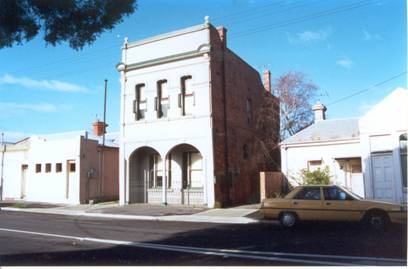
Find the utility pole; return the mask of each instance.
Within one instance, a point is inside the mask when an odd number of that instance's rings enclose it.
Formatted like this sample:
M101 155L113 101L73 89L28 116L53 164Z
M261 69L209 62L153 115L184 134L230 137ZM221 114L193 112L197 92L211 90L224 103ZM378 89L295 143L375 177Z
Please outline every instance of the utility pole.
M106 105L107 89L107 81L109 80L105 79L104 82L105 82L104 95L104 103L103 120L104 124L103 141L103 146L105 146L105 141L106 125Z
M99 199L101 199L103 197L104 193L104 155L105 143L106 125L107 127L106 120L106 113L107 85L108 80L106 78L104 81L105 85L104 90L104 98L103 117L103 135L102 142L101 155L102 155L100 159L101 159L100 164L100 175L99 194Z
M1 166L1 175L0 173L1 182L0 199L1 202L3 199L3 178L4 162L4 155L5 151L4 138L4 134L2 131L1 136L1 147L2 151Z

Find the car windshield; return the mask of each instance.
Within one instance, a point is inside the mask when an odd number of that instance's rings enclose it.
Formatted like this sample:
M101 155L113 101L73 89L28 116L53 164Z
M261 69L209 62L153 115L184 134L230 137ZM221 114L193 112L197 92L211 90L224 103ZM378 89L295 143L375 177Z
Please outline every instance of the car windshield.
M354 197L358 199L364 199L364 198L357 194L353 192L349 189L345 187L341 187L341 189L349 194Z
M296 187L293 189L288 193L283 197L285 198L292 198L294 194L297 190L299 187Z
M349 188L341 187L341 189L353 197L360 200L364 198L348 189ZM294 194L295 193L296 193L299 187L295 187L294 189L289 192L289 193L284 196L284 198L293 198Z

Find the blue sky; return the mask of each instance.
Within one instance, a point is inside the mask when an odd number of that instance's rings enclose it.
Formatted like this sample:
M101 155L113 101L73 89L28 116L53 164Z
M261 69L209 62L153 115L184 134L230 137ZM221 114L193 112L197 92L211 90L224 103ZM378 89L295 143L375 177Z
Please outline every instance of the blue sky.
M139 0L137 11L114 29L101 35L96 42L80 51L74 51L64 43L54 47L45 45L41 35L28 43L0 50L0 132L5 132L5 141L13 141L32 134L41 134L83 130L90 130L92 122L103 117L103 101L104 79L108 79L107 121L109 125L108 131L119 131L120 92L119 75L114 67L119 61L124 36L131 41L203 23L206 15L210 16L210 22L216 26L223 25L228 29L227 38L229 47L260 72L267 67L275 78L289 71L301 71L320 88L319 99L327 105L327 118L358 117L398 86L406 87L407 81L407 52L407 37L406 0L327 0L287 1L237 0L176 1L162 0ZM363 92L348 99L340 100L359 91Z

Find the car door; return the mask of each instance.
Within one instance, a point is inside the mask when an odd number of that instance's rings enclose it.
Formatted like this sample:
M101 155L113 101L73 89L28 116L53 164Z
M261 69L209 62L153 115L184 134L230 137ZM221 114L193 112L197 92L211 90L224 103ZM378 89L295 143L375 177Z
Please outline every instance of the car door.
M293 209L301 220L321 220L322 200L321 188L316 186L309 187L304 187L293 197L292 204Z
M355 221L359 220L361 216L361 212L358 208L358 201L346 192L337 186L328 186L323 188L323 199L324 197L322 215L326 220L341 221Z

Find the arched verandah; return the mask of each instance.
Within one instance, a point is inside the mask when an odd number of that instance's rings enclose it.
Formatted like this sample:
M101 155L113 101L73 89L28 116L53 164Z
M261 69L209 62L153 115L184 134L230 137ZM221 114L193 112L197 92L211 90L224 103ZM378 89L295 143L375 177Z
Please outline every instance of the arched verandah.
M195 147L189 144L179 144L169 150L166 156L166 166L167 176L166 181L168 188L166 199L167 203L190 204L205 204L205 187L204 164L203 157L200 151Z
M151 190L156 190L163 187L163 168L162 159L158 151L150 147L143 147L135 150L131 155L129 159L129 203L148 203L158 199L160 203L160 197L149 197L154 195Z

